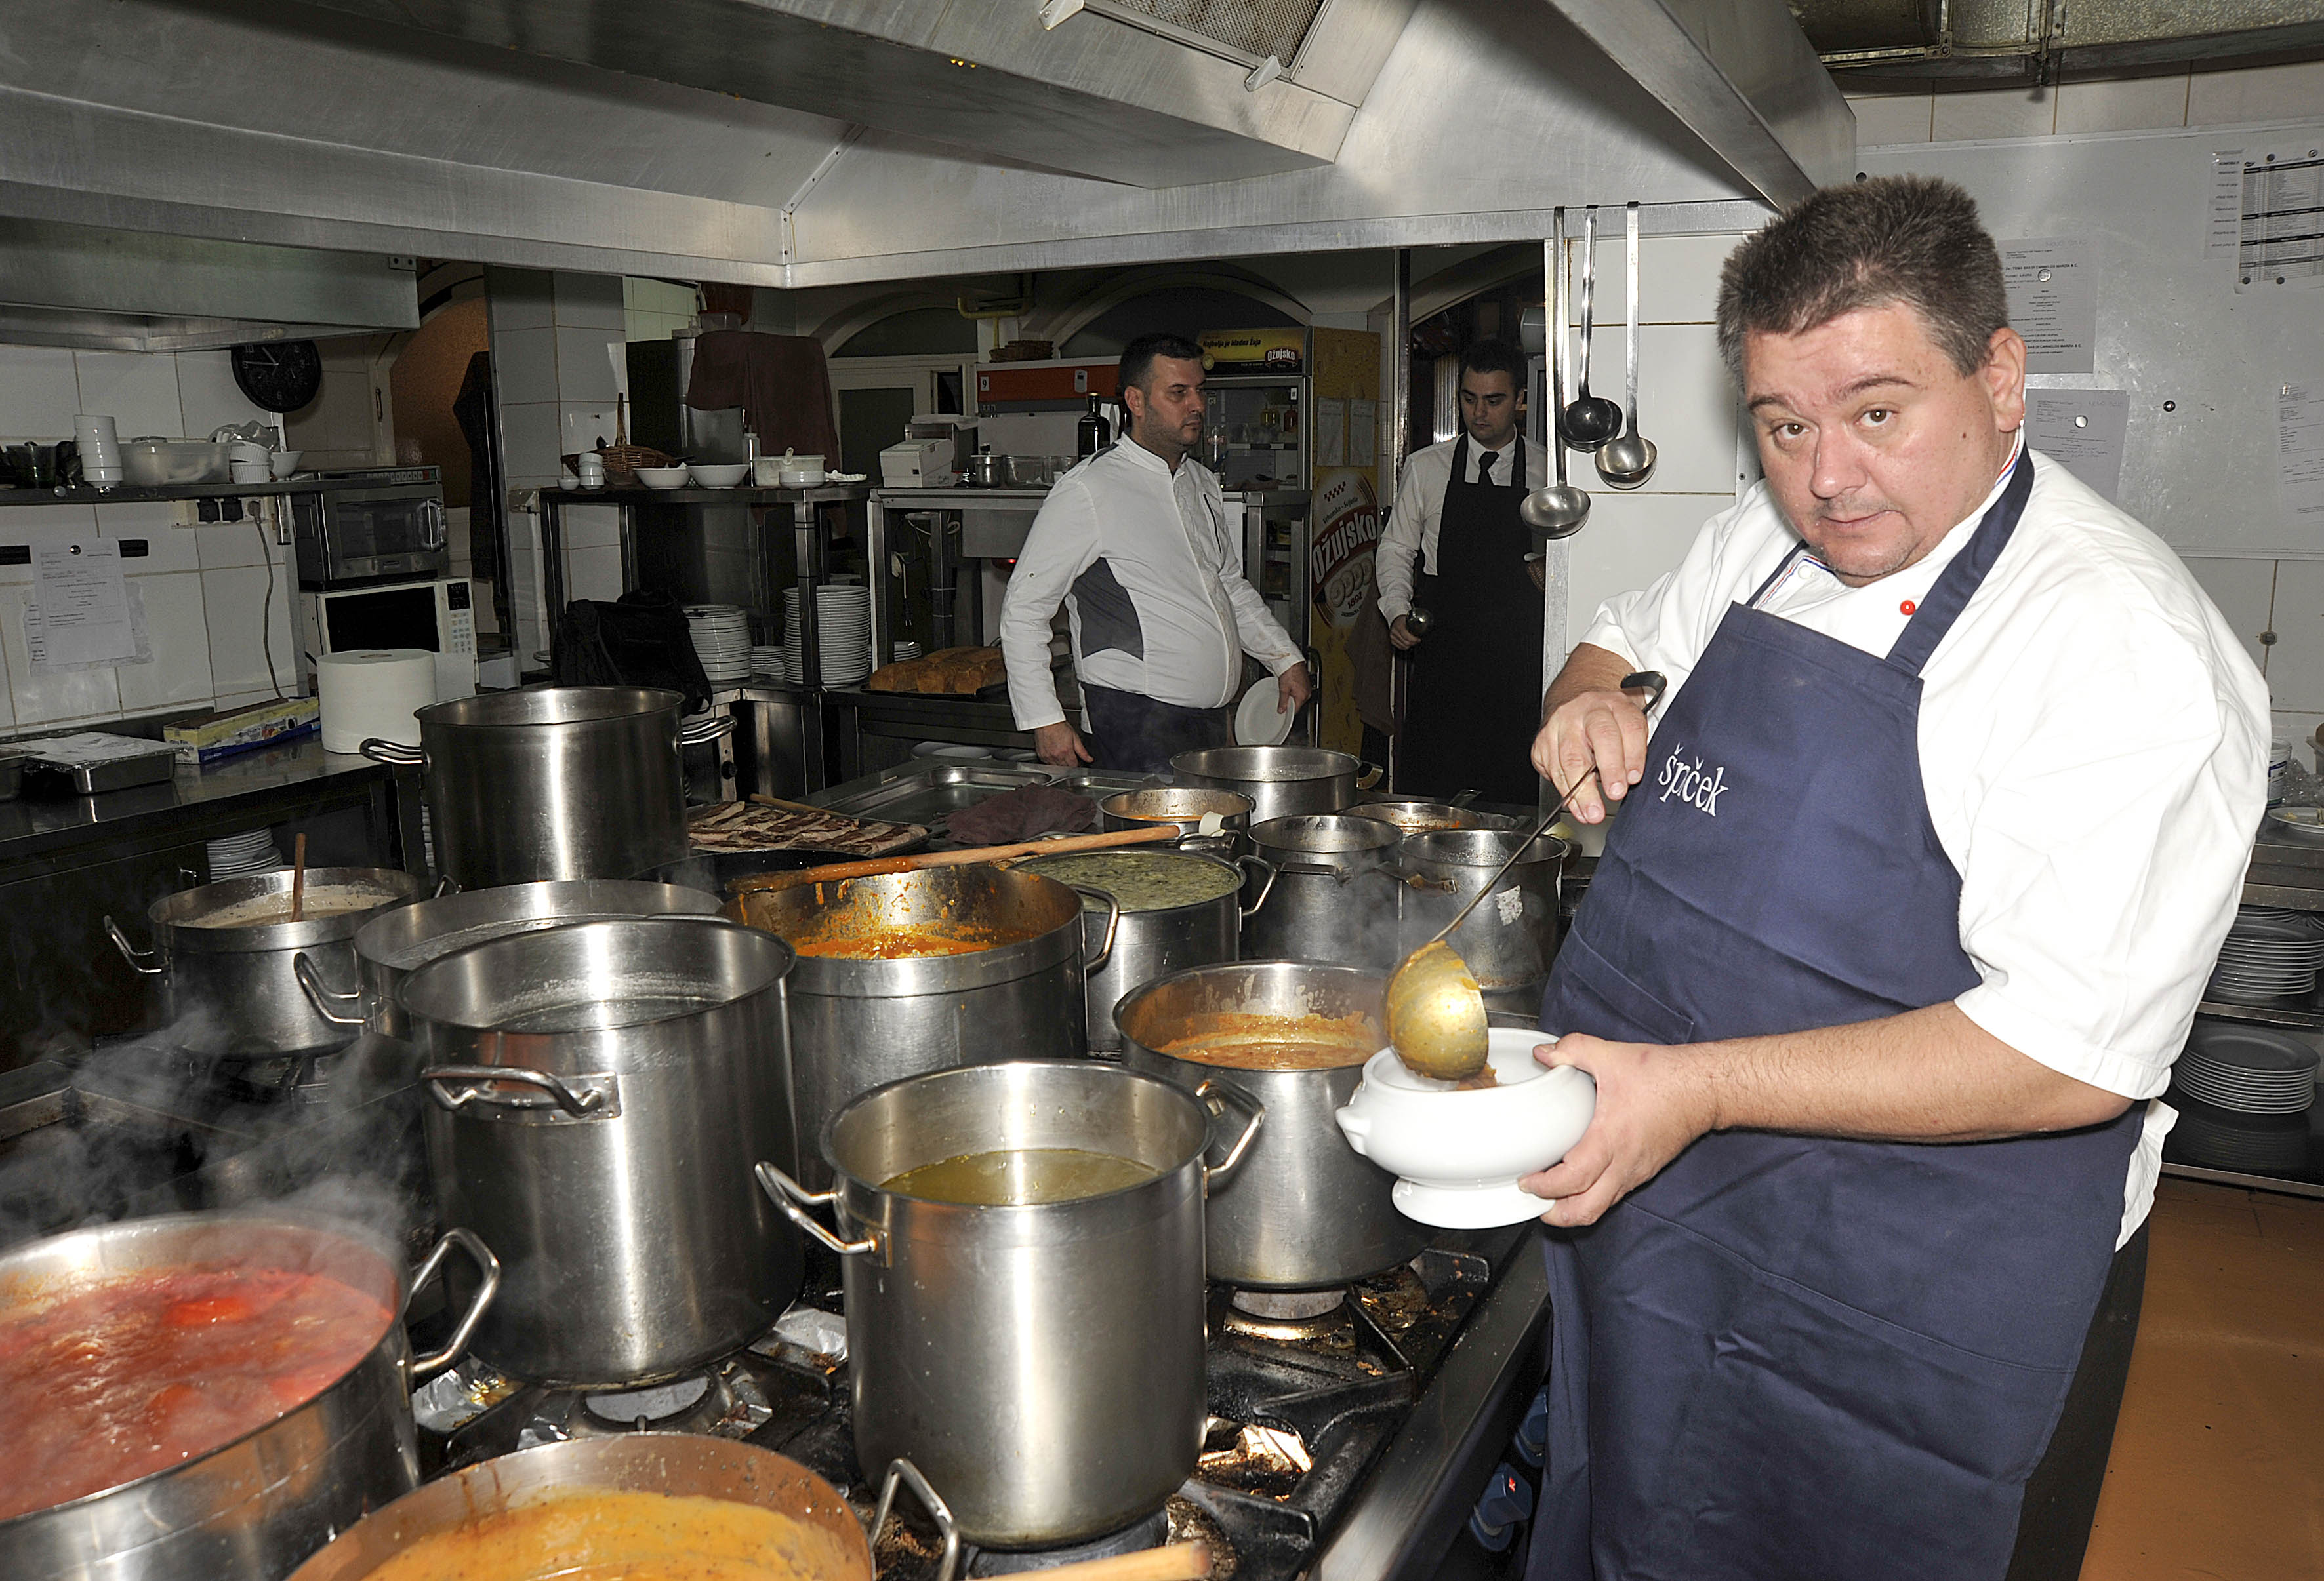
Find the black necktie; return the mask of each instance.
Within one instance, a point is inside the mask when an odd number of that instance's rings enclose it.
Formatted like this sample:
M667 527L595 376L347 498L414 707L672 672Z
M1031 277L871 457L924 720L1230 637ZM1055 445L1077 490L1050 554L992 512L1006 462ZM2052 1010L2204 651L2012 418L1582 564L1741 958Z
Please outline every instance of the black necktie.
M1486 452L1481 455L1479 464L1479 477L1478 481L1480 485L1491 485L1491 467L1498 457L1497 453Z

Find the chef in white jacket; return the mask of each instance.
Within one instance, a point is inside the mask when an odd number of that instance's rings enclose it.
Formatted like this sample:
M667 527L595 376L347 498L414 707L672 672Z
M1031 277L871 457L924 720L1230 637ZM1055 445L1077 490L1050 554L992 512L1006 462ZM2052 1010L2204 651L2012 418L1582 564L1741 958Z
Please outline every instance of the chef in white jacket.
M1313 693L1300 651L1240 572L1238 537L1229 525L1220 480L1186 455L1202 432L1204 374L1199 347L1176 335L1150 335L1133 339L1121 354L1119 385L1127 417L1124 438L1077 466L1054 484L1033 524L1010 581L1000 622L1012 709L1018 728L1032 731L1041 760L1065 768L1093 761L1104 768L1142 773L1164 770L1175 753L1230 742L1228 707L1240 691L1246 653L1277 676L1278 711L1296 711ZM1089 736L1075 730L1059 703L1050 666L1050 624L1061 600L1067 610Z

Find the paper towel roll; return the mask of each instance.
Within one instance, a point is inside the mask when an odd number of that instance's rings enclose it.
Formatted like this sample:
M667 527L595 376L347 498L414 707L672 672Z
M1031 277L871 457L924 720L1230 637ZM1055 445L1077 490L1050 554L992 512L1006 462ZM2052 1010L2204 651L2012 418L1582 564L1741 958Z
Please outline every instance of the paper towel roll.
M327 752L353 754L365 739L379 738L414 747L420 743L420 730L413 712L436 702L436 656L423 649L397 648L360 650L321 656L317 662L322 744Z

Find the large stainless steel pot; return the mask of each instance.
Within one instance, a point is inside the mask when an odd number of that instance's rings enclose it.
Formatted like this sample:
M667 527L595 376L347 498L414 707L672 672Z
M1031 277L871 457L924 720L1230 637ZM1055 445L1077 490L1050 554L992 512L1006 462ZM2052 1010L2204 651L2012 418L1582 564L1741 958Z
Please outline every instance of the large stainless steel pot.
M1220 870L1228 887L1213 898L1176 906L1146 910L1123 908L1115 921L1100 897L1084 896L1084 952L1093 959L1102 954L1103 965L1085 974L1085 994L1088 1047L1111 1052L1122 1046L1114 1015L1116 1006L1130 992L1159 977L1191 967L1236 960L1241 925L1250 909L1239 904L1242 876L1233 864L1182 850L1150 852L1156 859L1196 863ZM1076 859L1072 856L1025 861L1017 870L1046 876L1048 863L1069 864ZM1103 930L1114 926L1112 948L1104 950Z
M1170 760L1177 785L1235 791L1253 799L1252 825L1291 815L1332 813L1349 806L1355 798L1361 762L1349 754L1319 748L1293 746L1242 746L1205 749L1177 754Z
M688 854L681 747L726 735L733 722L723 712L680 728L681 694L656 687L548 686L485 694L419 709L420 749L374 739L361 744L364 754L381 762L421 767L439 869L466 890L545 880L631 878Z
M1209 1276L1247 1289L1293 1291L1339 1287L1411 1260L1425 1245L1425 1228L1397 1210L1391 1199L1394 1177L1352 1151L1333 1117L1362 1080L1362 1060L1336 1069L1278 1071L1220 1067L1162 1052L1220 1015L1342 1017L1359 1015L1382 1025L1385 974L1288 961L1253 961L1182 971L1147 985L1119 1007L1125 1064L1189 1089L1234 1096L1242 1108L1264 1108L1266 1125L1236 1174L1213 1189L1205 1212Z
M203 926L200 920L247 903L280 897L286 914L294 875L288 869L224 880L165 896L148 907L153 949L150 955L136 951L108 915L104 925L132 969L158 979L157 1018L182 1045L196 1052L266 1055L343 1045L352 1034L313 1006L300 981L295 962L304 953L340 982L355 977L354 935L379 910L415 898L422 887L417 877L393 869L318 868L305 871L306 893L355 889L376 898L367 907L304 920L235 926Z
M1104 796L1099 803L1099 822L1102 832L1150 827L1158 823L1172 823L1180 829L1179 848L1213 850L1220 855L1232 856L1241 850L1255 804L1250 797L1239 792L1180 785L1125 791ZM1219 821L1216 832L1208 836L1202 832L1204 815L1215 815Z
M1556 951L1560 874L1570 846L1554 836L1536 839L1447 940L1486 993L1528 989L1545 979ZM1433 938L1526 837L1528 831L1463 830L1416 835L1405 841L1397 856L1404 873L1401 955Z
M423 1540L475 1527L540 1498L607 1493L648 1493L745 1503L778 1512L810 1530L783 1572L794 1581L872 1581L873 1563L866 1534L842 1495L825 1480L787 1457L752 1445L693 1435L650 1433L555 1441L482 1461L440 1477L342 1533L295 1571L290 1581L363 1581L405 1549ZM911 1467L890 1467L880 1508L883 1518L899 1481L918 1479ZM947 1547L939 1581L947 1581L957 1549L956 1535Z
M842 1256L857 1460L867 1466L908 1457L945 1496L964 1538L987 1547L1054 1547L1119 1529L1161 1507L1194 1468L1205 1427L1204 1194L1240 1164L1264 1117L1255 1109L1217 1167L1204 1163L1210 1129L1204 1104L1180 1087L1112 1065L1088 1062L1007 1061L918 1076L864 1093L832 1119L821 1144L836 1187L811 1193L773 1165L761 1167L761 1182L807 1231ZM933 1163L999 1150L1066 1148L1135 1159L1158 1172L1151 1180L1103 1195L1041 1204L973 1206L909 1198L883 1188L902 1172ZM835 1201L836 1235L807 1210Z
M575 923L481 943L414 970L401 989L433 1104L427 1118L431 1168L447 1219L479 1232L510 1264L507 1286L476 1339L477 1352L507 1373L535 1382L605 1385L669 1377L739 1347L765 1330L799 1287L800 1249L797 1237L751 1187L750 1169L758 1159L793 1157L785 990L792 953L779 939L715 917L668 916Z
M1259 892L1245 928L1242 954L1247 960L1292 960L1387 970L1401 958L1398 916L1400 891L1393 857L1402 837L1394 826L1379 820L1342 813L1286 817L1255 825L1250 835L1255 857L1271 871L1271 887Z
M408 975L438 958L493 939L577 921L665 915L709 915L718 910L719 899L692 887L637 881L582 880L514 885L428 899L370 917L353 936L355 979L350 990L338 990L324 964L303 953L294 960L294 971L317 1013L337 1026L369 1028L388 1037L409 1038L409 1022L395 992Z
M261 1429L192 1459L101 1493L0 1522L0 1576L20 1581L278 1581L332 1535L417 1485L420 1469L410 1395L415 1383L456 1360L495 1294L499 1264L475 1236L456 1229L442 1238L407 1285L399 1261L345 1233L277 1217L204 1212L120 1221L22 1245L0 1256L0 1310L46 1297L60 1284L191 1265L274 1267L324 1273L376 1298L395 1318L362 1361L323 1390ZM410 1292L429 1280L456 1245L484 1271L475 1297L441 1351L414 1358L401 1317Z
M826 1122L853 1098L881 1084L921 1073L995 1059L1080 1057L1088 1048L1084 979L1105 966L1114 934L1111 921L1093 947L1085 943L1082 896L1051 879L978 863L743 894L737 904L745 922L772 933L801 951L789 993L799 1169L808 1184L820 1188L830 1181L815 1144ZM966 954L887 960L816 954L834 939L917 927L994 941Z
M1350 813L1379 820L1395 826L1402 837L1454 829L1502 827L1507 822L1499 815L1481 813L1463 805L1406 798L1394 798L1352 804L1347 810Z

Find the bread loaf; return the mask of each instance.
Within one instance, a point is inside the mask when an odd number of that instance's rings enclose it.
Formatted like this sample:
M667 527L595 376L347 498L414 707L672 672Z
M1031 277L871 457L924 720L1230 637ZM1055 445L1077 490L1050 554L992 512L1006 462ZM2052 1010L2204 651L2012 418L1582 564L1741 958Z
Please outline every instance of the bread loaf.
M918 659L881 666L866 681L867 690L969 696L1005 677L1005 660L999 648L966 647L944 649Z

